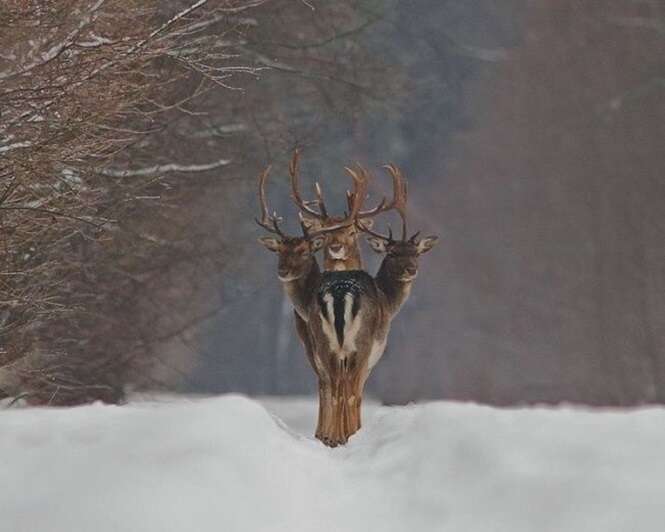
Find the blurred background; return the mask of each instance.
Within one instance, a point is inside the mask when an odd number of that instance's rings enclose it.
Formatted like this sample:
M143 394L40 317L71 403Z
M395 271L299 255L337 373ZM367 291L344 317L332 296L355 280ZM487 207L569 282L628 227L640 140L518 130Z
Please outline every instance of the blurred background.
M409 178L409 227L440 236L439 245L422 259L411 297L393 323L387 351L368 381L368 393L391 405L424 399L470 400L494 404L574 402L597 405L629 405L665 401L665 5L660 0L597 2L531 0L273 1L214 2L185 14L191 2L106 3L72 0L67 12L32 10L10 3L3 9L8 30L0 38L0 105L0 234L4 240L0 289L0 391L39 404L69 404L93 400L122 401L128 390L157 388L190 393L313 394L316 381L294 332L292 312L276 277L276 258L258 244L256 175L271 163L270 201L296 231L296 212L288 197L287 163L295 147L302 149L302 177L306 190L318 179L331 203L341 212L348 180L342 168L356 160L374 171L370 203L390 191L390 180L379 166L394 161ZM41 57L25 45L37 19L42 23ZM374 273L379 260L363 243L367 268ZM54 31L43 32L44 16ZM71 27L84 27L72 40Z

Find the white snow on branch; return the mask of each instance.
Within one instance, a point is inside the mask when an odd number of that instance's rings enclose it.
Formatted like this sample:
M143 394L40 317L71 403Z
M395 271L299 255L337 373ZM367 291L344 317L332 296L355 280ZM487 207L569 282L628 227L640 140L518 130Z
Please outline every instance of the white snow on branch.
M215 162L204 164L199 164L183 165L175 163L160 165L137 169L120 170L116 169L97 169L100 174L111 177L125 177L148 176L174 172L202 172L225 166L231 163L231 159L221 159Z
M21 66L16 70L11 69L4 72L0 72L0 80L12 77L20 74L24 74L55 59L62 51L70 47L75 42L76 38L84 28L96 19L96 13L106 0L97 0L97 2L91 7L86 16L82 17L77 27L73 30L61 41L53 45L46 51L41 53L38 58L26 65Z
M11 144L3 146L0 146L0 153L4 153L15 149L21 148L28 147L32 145L32 143L28 141L24 141L22 142L18 142Z
M115 43L118 41L114 41L105 37L94 34L89 37L89 40L79 42L76 44L80 47L89 48L96 48L101 46ZM129 40L126 38L121 40L123 41Z

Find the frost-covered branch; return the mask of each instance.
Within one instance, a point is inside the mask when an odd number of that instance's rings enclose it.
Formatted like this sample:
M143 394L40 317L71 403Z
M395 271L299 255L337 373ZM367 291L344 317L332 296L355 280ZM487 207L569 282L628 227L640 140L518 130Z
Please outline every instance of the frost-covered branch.
M33 144L29 141L21 141L23 142L18 142L10 144L4 145L0 145L0 154L11 151L16 149L29 147Z
M26 64L22 65L19 63L17 69L11 69L4 72L0 72L0 81L8 79L14 76L26 74L38 67L43 66L57 58L63 51L71 47L83 30L91 24L96 18L100 9L107 0L97 0L89 9L87 13L81 17L75 28L71 31L61 40L50 46L48 50L40 52L35 41L31 42L32 47L28 55L31 56L37 55L38 57Z
M221 159L219 160L205 164L197 164L183 165L175 163L166 164L137 169L128 169L124 170L101 168L97 170L100 174L111 177L125 177L148 176L152 176L175 172L194 173L199 172L203 172L225 166L231 163L231 159Z

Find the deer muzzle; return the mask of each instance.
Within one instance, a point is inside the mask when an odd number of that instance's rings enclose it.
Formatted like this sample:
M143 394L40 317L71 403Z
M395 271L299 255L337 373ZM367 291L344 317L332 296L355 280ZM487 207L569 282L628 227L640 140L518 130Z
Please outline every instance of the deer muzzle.
M344 245L340 244L330 244L327 249L328 249L328 253L331 258L337 260L344 260L346 257L346 249Z
M406 282L411 281L417 277L418 271L417 267L409 267L405 268L403 273L401 277L401 281Z

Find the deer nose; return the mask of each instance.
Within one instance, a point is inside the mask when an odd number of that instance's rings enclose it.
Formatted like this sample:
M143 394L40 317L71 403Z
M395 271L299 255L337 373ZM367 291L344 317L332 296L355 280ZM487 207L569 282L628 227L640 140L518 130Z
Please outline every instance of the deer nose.
M330 244L329 246L329 250L334 253L338 253L342 251L343 249L343 245L341 244Z
M413 266L411 266L406 268L406 273L411 276L415 276L417 273L417 267Z
M289 272L289 268L285 267L279 267L278 269L278 273L279 277L284 277L288 276Z

